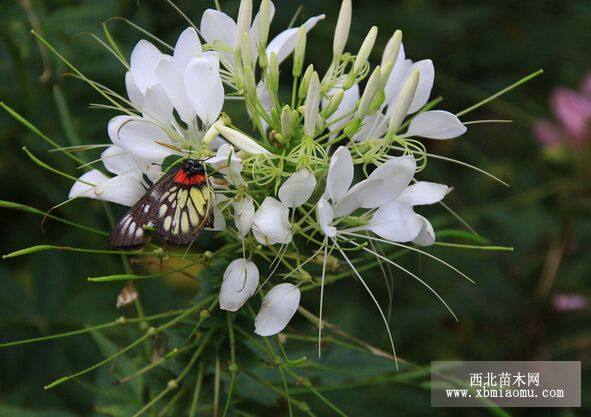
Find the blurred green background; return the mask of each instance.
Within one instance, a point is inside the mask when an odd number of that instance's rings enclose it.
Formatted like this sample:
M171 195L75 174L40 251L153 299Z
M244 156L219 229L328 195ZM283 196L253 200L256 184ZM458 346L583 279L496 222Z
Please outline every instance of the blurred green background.
M543 75L498 100L466 116L465 120L512 119L514 124L474 124L462 138L442 143L428 143L429 150L489 170L512 185L506 188L477 172L433 159L421 177L456 187L446 202L492 243L516 247L514 252L483 252L437 248L432 251L464 271L476 281L476 286L428 260L409 256L406 262L440 292L460 318L457 324L426 290L405 277L396 276L392 325L400 356L421 365L434 360L580 360L583 364L583 409L507 409L513 416L590 416L591 312L589 305L573 312L557 309L553 301L559 293L591 297L591 200L589 171L575 172L573 165L590 166L589 152L547 151L532 137L531 123L550 114L548 100L554 88L562 85L576 89L591 67L591 3L587 0L542 1L475 1L367 0L354 2L354 16L349 43L351 51L358 47L371 25L380 27L378 54L393 30L403 29L407 57L414 59L432 58L437 72L433 97L442 95L444 109L459 111L542 67ZM107 143L106 124L113 113L87 108L100 97L79 81L66 75L66 67L37 44L30 31L32 25L88 76L123 93L123 68L88 36L88 32L101 33L101 24L113 16L125 17L172 43L187 23L164 1L106 0L0 0L0 99L61 143ZM121 285L87 283L86 277L122 272L117 257L97 257L81 254L45 252L0 262L0 340L7 341L77 329L86 324L106 322L121 314L113 306ZM101 354L92 336L80 336L47 343L0 349L0 417L61 417L94 415L97 393L89 385L94 376L50 391L42 390L48 381L95 362ZM0 199L22 203L45 210L65 200L71 183L34 165L21 150L24 145L43 159L75 175L77 169L3 111L0 115ZM486 409L430 409L428 389L393 383L326 393L352 415L397 416L491 416ZM2 254L40 243L102 248L105 241L49 220L41 230L40 217L4 208L0 215ZM382 324L370 300L353 280L343 280L327 289L326 318L349 332L379 346L387 346ZM275 33L288 25L300 2L303 6L300 19L324 12L328 18L314 29L307 52L309 60L325 68L340 1L276 1L279 10L272 25ZM173 307L193 289L179 288L156 281L140 285L147 311L154 313ZM80 200L57 210L57 214L104 230L108 228L100 204ZM110 21L109 27L127 56L141 35L120 21ZM203 10L214 2L179 0L175 3L197 23ZM458 227L454 218L438 209L430 213L436 225ZM302 303L316 310L318 293L311 290ZM223 9L235 17L238 1L221 1ZM272 407L260 411L260 415L278 415ZM375 288L381 285L377 270L371 280ZM386 302L385 289L379 299Z

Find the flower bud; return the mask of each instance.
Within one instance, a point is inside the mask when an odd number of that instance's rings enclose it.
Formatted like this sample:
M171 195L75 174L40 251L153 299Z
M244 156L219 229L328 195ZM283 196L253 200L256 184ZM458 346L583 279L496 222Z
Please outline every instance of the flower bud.
M362 120L364 116L368 114L369 108L372 102L379 90L381 86L381 67L377 66L372 73L367 83L361 98L356 112L355 117Z
M396 134L402 123L402 122L407 114L416 92L418 85L420 74L419 69L414 69L405 82L398 97L395 102L390 116L388 128L388 135Z
M368 33L361 46L358 53L353 66L353 72L357 74L363 67L367 62L369 56L374 46L378 31L378 27L373 26Z
M251 52L252 50L252 46L249 34L248 32L244 32L240 39L240 55L242 63L246 73L246 67L250 67L252 72L253 64L253 56Z
M257 93L257 87L254 70L249 66L244 66L244 88L247 94L252 97L256 97Z
M293 69L292 73L294 77L299 77L301 74L303 66L305 56L306 40L306 31L305 27L301 26L298 31L297 36L295 49L293 61Z
M270 152L260 145L253 139L242 133L238 131L223 125L220 125L218 128L219 133L227 140L232 144L238 148L248 153L253 154L270 154Z
M281 133L284 138L289 138L292 134L294 129L295 123L298 117L298 113L296 110L292 110L288 105L285 105L282 110L281 115Z
M352 137L353 135L359 131L362 125L362 120L357 118L355 118L348 123L347 123L344 129L343 128L343 133L348 137Z
M248 33L250 29L251 25L252 13L252 0L241 0L239 10L237 21L236 41L236 45L240 45L241 40L244 33ZM243 50L243 53L246 53L246 50ZM250 46L248 50L250 52Z
M313 72L314 72L314 68L312 64L310 64L307 68L303 76L299 87L298 96L302 100L306 95L308 89L308 85Z
M343 88L346 90L350 89L356 82L357 75L354 71L350 71L352 72L349 72L345 81L343 85Z
M381 89L380 88L372 101L367 112L368 116L369 115L373 114L380 109L386 98L385 90Z
M279 67L276 54L272 52L269 57L268 67L267 72L268 70L268 89L272 92L277 92L279 88Z
M349 33L351 21L352 9L351 0L343 0L340 10L337 23L335 30L335 34L333 44L333 61L340 59L347 41Z
M396 62L400 50L402 39L402 32L398 29L389 40L384 50L381 64L384 68L387 62L391 62L393 67Z
M218 126L224 126L225 122L221 119L218 120L212 124L206 132L201 141L204 144L209 144L219 135Z
M320 81L317 73L313 71L309 84L306 96L304 118L304 133L313 138L315 131L319 116L320 93Z
M324 118L327 119L331 117L339 107L344 97L345 90L339 89L333 93L328 102L328 103L322 113Z
M270 25L271 21L270 10L270 0L262 0L259 10L258 17L259 15L258 32L258 42L260 46L265 47L267 43Z

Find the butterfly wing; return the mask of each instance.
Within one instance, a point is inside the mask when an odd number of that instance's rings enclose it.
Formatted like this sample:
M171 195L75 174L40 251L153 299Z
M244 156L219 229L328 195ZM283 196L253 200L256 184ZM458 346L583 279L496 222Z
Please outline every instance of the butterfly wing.
M172 244L179 245L184 245L192 242L203 229L212 225L212 219L213 191L206 180L201 183L189 185L177 182L174 182L168 190L164 192L160 200L159 207L154 223L159 235L166 241Z
M155 220L159 209L159 203L163 194L172 186L174 171L165 175L150 188L119 221L110 235L109 240L110 246L121 249L131 249L140 247L145 245L146 239L144 227L149 226L153 227L156 226Z
M194 183L180 182L176 180L182 172L182 168L177 168L169 172L153 185L147 192L129 211L117 224L110 236L110 245L115 248L130 249L143 246L146 242L144 227L154 227L162 239L172 244L179 245L189 244L203 229L212 225L212 209L214 193L207 180Z

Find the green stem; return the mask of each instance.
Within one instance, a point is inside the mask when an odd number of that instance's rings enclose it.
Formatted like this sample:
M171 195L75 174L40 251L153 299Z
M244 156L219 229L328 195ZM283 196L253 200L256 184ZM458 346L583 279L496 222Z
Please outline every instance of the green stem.
M82 329L51 335L38 337L0 344L0 348L20 345L45 341L67 337L91 332L130 323L136 323L144 320L149 321L164 318L182 313L185 310L176 310L174 311L147 316L143 318L129 318L121 317L111 322L97 325Z
M455 114L460 117L488 103L503 95L521 85L542 74L544 71L541 69L525 77L505 88L483 100Z

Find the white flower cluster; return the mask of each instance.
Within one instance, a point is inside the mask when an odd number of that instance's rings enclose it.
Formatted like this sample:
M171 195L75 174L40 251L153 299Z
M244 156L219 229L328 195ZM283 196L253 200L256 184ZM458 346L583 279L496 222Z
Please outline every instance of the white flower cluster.
M334 37L332 63L324 75L317 74L313 65L304 66L308 32L325 16L310 17L302 26L285 30L268 42L268 37L275 8L271 1L263 0L256 16L252 19L253 0L242 0L237 21L218 10L205 10L198 32L191 27L182 32L170 56L142 39L133 50L125 79L128 97L121 104L123 114L109 121L108 132L112 143L100 157L110 177L95 168L81 176L70 191L70 198L89 197L131 206L145 193L150 182L162 175L160 164L169 156L206 158L208 168L225 179L213 184L216 192L214 229L243 244L244 257L231 261L223 275L219 297L222 310L237 311L261 288L257 263L275 256L277 265L288 250L297 251L298 261L285 276L293 281L277 284L267 291L255 322L255 332L266 337L284 329L300 304L300 284L307 279L302 267L324 251L322 284L329 251L337 250L353 268L343 249L369 250L357 242L363 239L428 246L436 240L431 222L413 210L418 206L439 203L451 189L445 185L413 179L426 160L424 146L414 138L449 139L463 134L467 129L453 113L430 109L434 103L429 101L434 79L434 64L429 60L414 62L406 57L400 30L392 35L383 52L380 64L372 68L369 61L379 31L373 26L356 54L344 52L351 21L351 0L343 0ZM223 113L224 101L240 99L254 126L250 135L233 125L229 114ZM291 96L288 100L279 96L279 65L293 53ZM316 247L304 262L298 259L313 243Z

